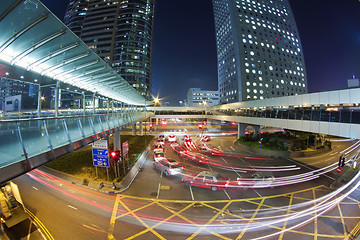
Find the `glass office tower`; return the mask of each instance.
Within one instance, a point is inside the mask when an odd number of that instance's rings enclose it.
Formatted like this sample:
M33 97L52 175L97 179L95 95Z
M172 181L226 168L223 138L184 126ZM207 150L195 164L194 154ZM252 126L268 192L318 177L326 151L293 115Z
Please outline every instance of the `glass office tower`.
M70 0L69 5L64 20L66 25L75 33L91 48L111 66L128 82L145 97L150 98L152 85L151 78L152 37L155 0Z
M307 82L303 52L298 31L288 0L212 0L213 4L217 45L218 77L218 84L221 103L226 103L293 95L307 93Z

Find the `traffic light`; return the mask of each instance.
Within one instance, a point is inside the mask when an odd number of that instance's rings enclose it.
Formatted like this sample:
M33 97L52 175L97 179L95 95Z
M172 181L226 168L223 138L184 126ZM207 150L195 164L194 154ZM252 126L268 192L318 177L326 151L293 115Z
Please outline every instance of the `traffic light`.
M121 158L121 152L117 150L116 151L112 151L110 154L111 160L115 162L120 162Z
M263 138L261 138L258 143L259 143L259 148L261 148L262 144Z

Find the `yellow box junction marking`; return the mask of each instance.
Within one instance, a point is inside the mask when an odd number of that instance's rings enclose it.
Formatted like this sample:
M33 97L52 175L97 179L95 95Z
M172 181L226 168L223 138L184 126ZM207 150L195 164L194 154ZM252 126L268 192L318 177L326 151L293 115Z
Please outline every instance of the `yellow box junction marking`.
M314 199L316 198L315 191L321 191L328 190L327 186L320 185L315 187L301 190L293 192L269 196L243 199L222 200L204 201L172 200L136 197L123 195L117 195L112 216L111 218L108 236L109 240L114 239L112 235L114 228L115 220L130 215L139 221L145 228L145 229L127 238L128 239L133 239L151 231L158 239L166 239L161 234L156 231L156 228L161 225L168 222L175 217L178 217L198 228L188 239L189 240L194 238L203 231L205 231L221 239L228 239L230 238L214 232L206 227L218 218L222 213L248 222L245 228L237 237L237 239L241 239L245 233L247 228L253 223L256 216L262 207L284 211L288 214L292 213L296 213L296 211L291 209L294 200L311 201L312 199L301 197L295 195L307 192L311 192ZM137 214L139 211L151 206L156 205L171 213L171 215L158 222L151 227L142 220ZM208 208L214 210L216 213L207 223L199 225L187 217L183 216L183 213L190 208L200 205L204 208ZM252 204L257 206L253 213L251 218L245 218L239 214L235 214L227 210L232 203L240 203L242 202ZM344 239L344 235L336 235L318 234L315 229L314 233L308 232L298 231L294 229L288 229L288 232L311 236L315 239L318 237L326 237L336 239ZM263 203L269 199L274 199L284 197L290 198L287 208L282 207L272 206ZM144 205L132 210L128 208L124 200L128 199L144 201ZM279 240L282 240L288 223L284 221L284 225L281 227L265 224L263 225L280 231ZM166 203L175 203L184 204L187 206L175 211L163 204ZM127 212L116 217L118 206L115 205L121 205ZM213 206L210 204L218 204L223 202L225 205L221 209ZM343 224L345 216L328 216L332 218L341 218ZM348 217L351 218L360 218L360 217Z

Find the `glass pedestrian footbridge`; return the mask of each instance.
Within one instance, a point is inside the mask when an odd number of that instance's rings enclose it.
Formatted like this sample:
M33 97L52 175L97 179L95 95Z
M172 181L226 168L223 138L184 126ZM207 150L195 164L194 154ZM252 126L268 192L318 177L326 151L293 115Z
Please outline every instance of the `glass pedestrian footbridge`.
M101 114L86 116L73 116L57 118L42 118L15 120L0 120L0 183L31 170L45 163L54 159L58 156L65 154L107 135L149 117L155 116L152 112L130 112L126 113L121 113Z
M154 111L155 115L160 118L183 117L197 116L215 120L233 122L242 124L266 126L330 135L348 138L360 139L360 88L350 88L339 90L313 93L260 100L248 101L212 106L207 106L200 102L202 106L189 108L160 107L149 107L148 109Z

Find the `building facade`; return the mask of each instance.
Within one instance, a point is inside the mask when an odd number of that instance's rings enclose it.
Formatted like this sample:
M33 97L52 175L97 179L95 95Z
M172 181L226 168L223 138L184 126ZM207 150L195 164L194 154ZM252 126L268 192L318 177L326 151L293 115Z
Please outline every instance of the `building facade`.
M219 95L218 91L212 91L202 90L199 88L190 88L188 91L187 98L187 102L188 106L192 107L195 106L200 106L206 104L204 105L211 106L218 105L219 103Z
M298 30L288 0L213 0L213 5L217 46L218 78L218 86L221 103L237 102L307 93L307 82L304 58Z
M0 110L5 112L20 111L21 109L25 110L36 109L37 107L37 97L39 89L39 85L37 84L27 82L8 78L2 77L0 80Z
M152 40L155 0L124 0L120 1L110 0L70 0L69 5L64 20L65 24L114 69L131 85L145 97L150 98L152 82L151 77Z

